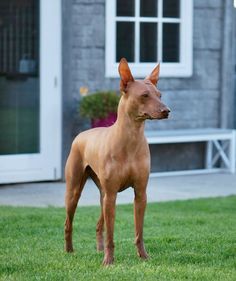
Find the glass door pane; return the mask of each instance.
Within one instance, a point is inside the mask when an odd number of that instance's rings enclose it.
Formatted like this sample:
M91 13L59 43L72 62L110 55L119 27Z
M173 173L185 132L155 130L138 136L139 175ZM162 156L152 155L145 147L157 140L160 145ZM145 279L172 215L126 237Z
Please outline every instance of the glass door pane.
M39 121L40 115L39 62L39 0L1 0L0 3L0 155L37 153L40 152L40 126Z

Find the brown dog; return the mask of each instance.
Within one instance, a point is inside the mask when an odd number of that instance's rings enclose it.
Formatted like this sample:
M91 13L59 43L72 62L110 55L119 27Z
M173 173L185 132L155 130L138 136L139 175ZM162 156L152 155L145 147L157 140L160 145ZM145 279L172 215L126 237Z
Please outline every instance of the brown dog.
M96 233L98 251L104 251L103 237L104 221L106 228L106 235L105 252L103 264L108 265L112 263L114 259L114 245L113 238L115 214L115 205L117 193L124 190L129 187L133 187L135 196L134 201L135 241L138 255L145 260L148 256L143 243L143 225L146 202L146 190L150 169L150 154L148 145L144 135L144 124L146 119L160 119L167 118L170 111L161 101L161 95L156 86L159 76L159 64L145 80L134 80L127 62L124 58L120 60L119 68L121 97L118 108L118 118L113 126L106 128L99 128L91 129L79 134L73 142L69 156L67 161L65 170L66 176L66 196L65 201L66 205L65 238L65 248L67 252L73 251L72 240L72 223L77 204L87 178L91 177L98 187L101 195L101 214L97 224Z

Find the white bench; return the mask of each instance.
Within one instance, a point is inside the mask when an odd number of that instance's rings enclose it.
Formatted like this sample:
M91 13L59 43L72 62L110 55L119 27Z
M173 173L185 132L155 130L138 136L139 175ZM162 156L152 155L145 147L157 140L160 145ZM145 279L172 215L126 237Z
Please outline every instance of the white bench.
M150 177L170 175L179 175L196 174L205 173L222 172L226 172L235 173L236 151L236 130L224 129L187 129L185 130L151 131L145 131L145 135L149 144L164 144L187 143L202 142L206 142L205 166L204 169L200 169L179 171L175 171L159 172L151 173Z

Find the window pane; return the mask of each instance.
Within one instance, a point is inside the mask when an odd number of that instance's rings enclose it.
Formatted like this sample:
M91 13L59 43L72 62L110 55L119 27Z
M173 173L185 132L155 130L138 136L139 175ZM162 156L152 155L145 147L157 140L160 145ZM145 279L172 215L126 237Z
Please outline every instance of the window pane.
M128 62L134 62L134 39L135 41L134 34L134 23L132 22L117 22L116 44L116 61L119 62L122 57L126 58Z
M157 23L141 23L140 26L140 62L156 62L157 60Z
M117 16L134 16L134 1L136 0L117 0L116 4L117 10Z
M163 17L170 17L179 18L180 16L180 0L163 0Z
M180 40L179 36L179 24L174 23L164 23L163 26L163 62L179 62L179 51L180 47L179 44Z
M145 17L156 17L157 15L157 0L140 0L140 16Z

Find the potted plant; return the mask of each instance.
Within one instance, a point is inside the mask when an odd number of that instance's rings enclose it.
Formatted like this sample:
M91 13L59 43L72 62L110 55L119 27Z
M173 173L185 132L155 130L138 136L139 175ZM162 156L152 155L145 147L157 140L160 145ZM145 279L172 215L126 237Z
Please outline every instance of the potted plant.
M80 103L79 108L79 112L82 117L90 118L92 128L97 127L107 127L112 125L116 121L117 115L117 109L120 97L113 91L101 91L91 94L87 94L88 92L87 88L82 88L84 89L80 89L80 92L83 97Z

